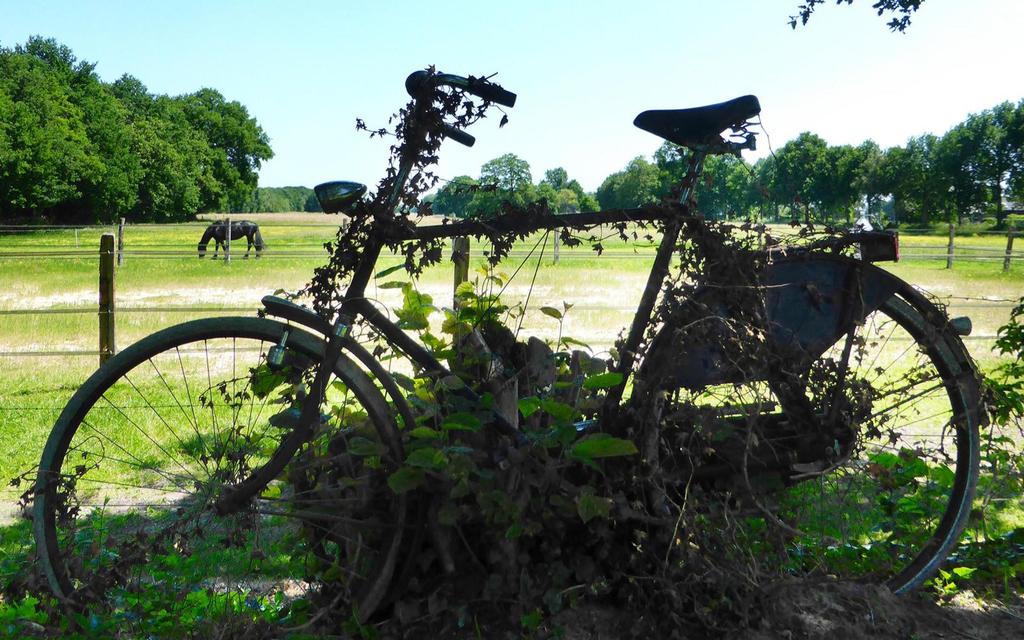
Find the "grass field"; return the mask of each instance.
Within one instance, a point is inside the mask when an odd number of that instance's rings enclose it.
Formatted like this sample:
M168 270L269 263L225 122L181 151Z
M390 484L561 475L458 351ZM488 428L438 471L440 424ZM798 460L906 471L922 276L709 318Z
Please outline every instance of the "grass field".
M97 351L96 294L99 235L111 229L78 229L57 229L0 235L0 271L5 274L0 292L0 365L4 370L4 383L0 387L0 433L8 453L0 466L0 478L34 465L47 433L62 405L97 364L97 355L1 355L15 352ZM126 227L124 263L117 271L117 339L119 349L160 328L198 317L221 314L253 315L261 297L279 290L296 291L306 283L313 269L324 262L322 244L333 238L338 218L306 214L248 214L246 218L259 221L268 249L262 258L241 259L245 244L236 242L232 262L196 258L195 247L205 224ZM632 247L613 237L600 258L588 248L561 249L559 264L553 264L550 242L543 250L522 332L553 338L559 329L557 321L537 311L542 305L559 306L565 301L576 305L567 315L561 331L600 350L607 348L629 320L642 290L653 254L651 246ZM942 237L902 235L903 262L886 267L949 305L950 315L969 315L976 328L967 345L982 364L992 363L991 338L1008 317L1012 301L1024 294L1024 259L1020 259L1004 274L1001 261L961 261L948 271L944 261L913 258L944 243ZM439 307L451 305L452 273L448 262L428 270L417 285L432 296ZM524 300L534 277L537 259L526 262L504 295L509 301ZM976 254L994 255L1006 245L1003 237L992 235L963 238ZM532 248L538 257L537 237L525 240L502 270L510 274ZM400 305L397 290L371 287L369 293L390 308ZM19 254L44 251L81 254L46 257ZM393 255L381 258L380 269L399 262ZM483 263L481 246L473 246L475 263ZM18 311L77 311L82 313L10 313Z

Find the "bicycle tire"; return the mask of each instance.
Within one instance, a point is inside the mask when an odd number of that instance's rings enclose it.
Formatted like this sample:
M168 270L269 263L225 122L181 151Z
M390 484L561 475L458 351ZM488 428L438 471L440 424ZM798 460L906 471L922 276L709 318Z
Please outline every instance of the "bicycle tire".
M76 605L100 597L112 588L132 588L160 577L183 588L248 588L255 592L309 592L328 584L365 620L382 601L398 558L406 516L406 499L389 492L385 479L402 461L394 415L370 378L344 354L336 361L324 409L330 416L276 479L239 509L220 515L213 507L219 495L266 465L276 448L295 447L293 428L304 386L323 357L324 341L296 327L267 319L232 317L195 320L157 332L116 355L82 384L61 413L43 450L35 492L34 529L43 575L57 599ZM268 367L267 352L287 335L283 366ZM299 475L314 479L317 493L295 490ZM264 576L255 583L240 566L259 564ZM334 549L326 559L345 565L346 573L324 565L324 544Z
M775 504L764 519L760 524L781 523L790 539L776 570L790 574L821 573L842 578L885 583L894 593L905 593L922 585L936 573L958 542L968 522L978 476L980 453L979 428L984 419L980 378L962 342L942 312L908 284L869 266L866 277L886 278L894 293L866 318L854 341L845 395L859 394L860 400L845 401L852 414L855 402L868 405L856 426L856 441L849 445L848 459L810 481L791 471L785 482L792 484L771 494ZM717 415L723 406L774 407L777 425L787 420L779 393L760 382L743 381L683 392L671 385L665 390L691 400L705 394L704 415ZM803 373L836 371L846 340L846 333ZM816 407L829 406L832 389L824 385L816 391L802 391ZM639 373L646 380L672 379L651 368ZM672 449L673 427L661 436L664 449ZM726 450L729 436L713 446ZM755 433L769 439L770 427ZM686 354L678 354L666 360L683 361ZM765 413L759 418L768 425L772 416ZM735 463L730 471L740 476ZM760 550L770 556L767 544Z

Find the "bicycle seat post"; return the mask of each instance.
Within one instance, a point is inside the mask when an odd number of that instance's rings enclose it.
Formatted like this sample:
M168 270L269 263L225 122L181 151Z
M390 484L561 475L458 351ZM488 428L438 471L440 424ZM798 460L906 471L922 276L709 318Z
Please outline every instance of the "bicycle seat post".
M697 181L703 170L703 165L708 152L701 150L694 150L689 159L687 171L681 183L681 188L679 202L681 205L686 206L693 196Z

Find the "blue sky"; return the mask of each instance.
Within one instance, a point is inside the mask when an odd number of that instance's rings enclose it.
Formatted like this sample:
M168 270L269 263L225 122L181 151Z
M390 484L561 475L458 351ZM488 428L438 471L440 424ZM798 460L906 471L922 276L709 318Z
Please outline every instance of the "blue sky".
M270 136L276 155L261 171L262 186L283 186L346 178L374 184L383 170L388 145L353 130L357 116L378 127L406 100L402 83L407 73L432 63L446 72L481 75L498 72L497 80L521 97L506 127L498 130L496 119L475 126L477 145L470 150L451 142L442 149L441 176L478 175L481 163L508 151L527 159L537 180L549 167L562 166L590 190L637 155L650 155L661 141L631 126L632 118L646 108L686 108L754 92L761 99L763 121L776 147L808 129L834 144L858 143L870 137L884 147L903 143L912 134L942 133L972 112L1024 97L1020 30L1024 23L1022 0L927 0L906 34L892 34L870 8L871 0L856 0L852 6L823 5L807 27L791 30L786 21L800 0L507 1L312 1L285 3L253 1L95 2L54 0L28 3L0 0L0 44L11 47L33 35L52 37L71 47L80 59L97 62L99 76L109 81L130 72L156 93L180 94L208 85L245 104Z

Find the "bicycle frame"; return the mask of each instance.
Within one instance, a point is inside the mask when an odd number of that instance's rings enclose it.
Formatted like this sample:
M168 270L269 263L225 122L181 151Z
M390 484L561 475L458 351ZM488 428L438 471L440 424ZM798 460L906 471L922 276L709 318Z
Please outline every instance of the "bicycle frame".
M638 347L651 321L657 299L667 275L683 225L696 222L694 192L706 156L712 153L735 152L746 147L723 144L692 148L686 174L681 183L679 200L672 206L647 209L628 209L540 217L524 225L521 217L502 216L489 220L471 220L442 225L419 227L392 225L394 212L401 199L415 162L413 157L401 157L392 189L381 208L373 212L375 219L369 242L364 248L345 294L337 307L332 325L309 312L292 310L294 319L322 331L327 337L323 360L318 367L295 430L267 464L219 501L218 509L230 509L254 493L285 465L301 443L311 437L320 419L319 409L334 362L346 348L374 372L396 402L400 403L400 393L393 381L366 350L349 338L350 328L360 318L371 325L388 343L430 375L441 377L451 372L422 345L386 317L365 295L381 252L389 242L432 240L507 231L529 231L571 228L578 229L631 221L662 221L664 225L662 238L629 331L620 351L621 356L616 371L623 376L617 385L609 389L600 411L598 426L610 424L618 412L625 388L634 366ZM517 443L522 441L524 435L499 413L495 411L493 427ZM828 329L822 333L841 336L857 318L844 312L844 319L834 322L831 316L825 319ZM457 392L472 401L480 399L467 385ZM860 312L869 313L874 310L861 304ZM452 136L462 133L449 127Z
M612 407L620 401L634 359L633 355L650 321L657 295L669 273L669 266L684 220L690 216L694 186L701 173L706 153L698 151L690 157L688 169L682 183L678 206L667 217L662 209L627 209L551 216L533 221L525 230L521 220L513 221L506 216L484 221L467 221L408 229L398 235L371 234L371 242L364 251L337 313L330 340L340 342L358 315L378 331L392 347L396 348L427 372L441 376L450 374L449 370L412 337L392 322L365 297L365 290L374 272L377 260L387 240L433 240L478 234L484 231L535 231L568 228L592 228L600 225L635 221L665 221L665 229L627 338L618 369L624 380L610 391L605 406ZM392 207L398 200L409 173L408 167L402 162L394 190L388 202ZM497 415L497 425L500 431L510 435L516 432L505 420ZM326 359L321 369L325 376L330 360Z

